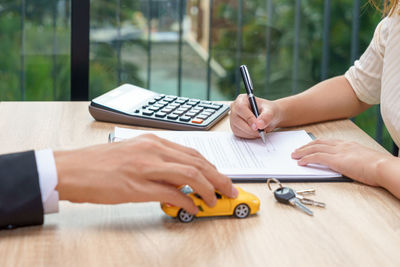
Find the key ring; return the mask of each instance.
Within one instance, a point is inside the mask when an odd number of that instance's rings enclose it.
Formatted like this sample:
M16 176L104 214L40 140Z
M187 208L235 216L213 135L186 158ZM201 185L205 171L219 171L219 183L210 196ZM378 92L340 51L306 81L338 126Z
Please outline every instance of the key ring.
M270 185L271 181L277 183L278 183L279 187L282 188L283 188L283 187L280 181L274 178L269 178L267 181L268 188L272 191L271 187Z

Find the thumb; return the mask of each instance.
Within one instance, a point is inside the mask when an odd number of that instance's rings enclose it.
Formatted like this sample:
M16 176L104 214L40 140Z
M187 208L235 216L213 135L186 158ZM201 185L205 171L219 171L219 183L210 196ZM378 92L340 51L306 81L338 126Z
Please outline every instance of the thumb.
M273 111L272 109L268 107L264 107L262 110L261 114L259 116L256 120L256 122L255 122L258 129L264 129L268 127L272 121L274 114L273 116Z

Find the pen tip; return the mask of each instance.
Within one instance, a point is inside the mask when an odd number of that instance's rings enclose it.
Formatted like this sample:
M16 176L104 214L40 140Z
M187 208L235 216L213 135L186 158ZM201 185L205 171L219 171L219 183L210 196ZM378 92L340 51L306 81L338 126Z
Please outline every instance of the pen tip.
M261 131L263 132L259 132L261 138L264 144L266 144L266 139L265 132Z

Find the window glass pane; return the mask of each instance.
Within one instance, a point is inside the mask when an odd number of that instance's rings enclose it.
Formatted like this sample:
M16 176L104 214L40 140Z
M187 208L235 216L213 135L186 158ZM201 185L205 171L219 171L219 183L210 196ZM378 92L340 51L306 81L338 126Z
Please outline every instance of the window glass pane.
M3 1L0 5L0 44L1 48L0 59L0 100L68 100L70 93L70 45L70 2L63 0L52 0L30 1L20 0L22 1Z
M89 94L91 98L95 97L123 83L131 83L143 87L147 87L147 67L148 55L147 50L148 46L146 40L147 26L146 15L148 11L147 1L143 1L117 0L118 1L91 1L90 34L90 90Z

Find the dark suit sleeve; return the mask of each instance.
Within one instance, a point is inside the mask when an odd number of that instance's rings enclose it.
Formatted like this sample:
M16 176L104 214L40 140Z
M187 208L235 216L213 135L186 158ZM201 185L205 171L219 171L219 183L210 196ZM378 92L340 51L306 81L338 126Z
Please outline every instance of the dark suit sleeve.
M22 226L43 224L43 209L35 156L34 151L25 152L5 155L0 155L0 228L12 228Z

